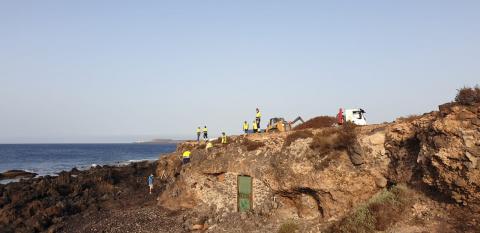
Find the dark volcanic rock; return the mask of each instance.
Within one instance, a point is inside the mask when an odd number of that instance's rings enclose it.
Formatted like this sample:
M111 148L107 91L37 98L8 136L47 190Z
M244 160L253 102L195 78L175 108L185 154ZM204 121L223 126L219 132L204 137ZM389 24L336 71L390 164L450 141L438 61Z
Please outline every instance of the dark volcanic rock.
M38 175L35 173L28 172L21 170L11 170L1 173L0 174L0 180L9 179L26 178L32 178Z
M143 162L122 167L105 166L80 172L76 170L69 172L61 172L58 177L47 176L10 183L6 185L0 185L0 232L41 232L61 228L64 218L90 208L96 209L107 208L113 205L121 205L120 199L124 196L132 195L146 189L145 177L155 171L156 163Z

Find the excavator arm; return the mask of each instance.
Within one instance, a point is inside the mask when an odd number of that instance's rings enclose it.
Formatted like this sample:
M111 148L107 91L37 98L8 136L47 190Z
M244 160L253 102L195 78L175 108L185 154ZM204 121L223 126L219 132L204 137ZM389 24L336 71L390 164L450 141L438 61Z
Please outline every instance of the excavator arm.
M295 124L297 121L302 121L300 122L305 123L303 119L299 116L297 118L290 122L291 125Z

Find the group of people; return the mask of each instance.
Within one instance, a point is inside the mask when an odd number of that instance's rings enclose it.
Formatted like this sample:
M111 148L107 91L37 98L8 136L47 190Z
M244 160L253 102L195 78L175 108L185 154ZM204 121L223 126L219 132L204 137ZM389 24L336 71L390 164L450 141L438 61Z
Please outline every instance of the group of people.
M261 132L260 131L261 114L258 108L256 108L256 115L255 119L252 123L252 127L253 133ZM243 130L245 134L247 134L249 130L249 125L247 121L244 121L243 126Z
M197 127L196 134L197 132L197 142L200 141L200 137L203 131L203 138L204 140L208 140L208 129L206 125L205 125L203 129L200 128L202 127Z
M260 124L262 115L259 109L260 108L256 108L256 112L255 119L252 123L252 129L253 133L261 132L260 131ZM203 132L203 138L204 140L208 140L208 129L206 125L202 129L201 127L197 127L196 131L197 137L197 142L199 142ZM244 121L243 126L243 130L246 135L248 133L250 129L249 125L247 121ZM222 143L223 143L227 143L226 142L225 132L222 132ZM225 138L225 142L224 141L224 136Z
M211 147L212 149L213 145L212 142L208 140L208 129L206 125L202 129L201 127L197 127L196 131L197 137L197 142L199 142L203 132L203 139L207 141L205 148L208 151ZM259 132L261 119L261 114L258 108L256 108L256 114L255 119L252 123L252 128L254 133L255 133ZM183 152L182 157L182 164L186 164L190 162L191 151L187 150ZM147 177L147 183L149 187L149 192L151 195L153 188L154 177L152 173L151 175ZM225 133L226 132L222 132L221 140L221 144L227 144L228 139ZM243 129L246 135L248 133L249 129L249 125L247 121L246 120L243 124Z

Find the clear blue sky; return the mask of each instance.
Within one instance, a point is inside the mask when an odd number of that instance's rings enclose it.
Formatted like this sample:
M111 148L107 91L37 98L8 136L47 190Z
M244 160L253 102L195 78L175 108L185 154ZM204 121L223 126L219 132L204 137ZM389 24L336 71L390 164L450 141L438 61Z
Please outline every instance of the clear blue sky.
M437 105L452 100L458 87L480 83L480 1L223 1L31 1L0 1L0 143L25 142L124 142L154 138L192 138L197 126L207 124L213 136L218 136L222 130L230 134L240 133L242 120L253 120L256 106L262 109L264 119L280 115L290 120L299 115L308 118L319 115L334 115L339 107L364 107L367 112L367 120L372 123L394 120L398 116L428 112L437 109Z

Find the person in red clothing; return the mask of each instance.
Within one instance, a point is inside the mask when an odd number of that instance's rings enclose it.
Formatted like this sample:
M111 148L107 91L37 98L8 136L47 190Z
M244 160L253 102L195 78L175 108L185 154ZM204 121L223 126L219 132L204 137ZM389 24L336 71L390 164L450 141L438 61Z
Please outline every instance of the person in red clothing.
M344 121L343 116L343 110L344 109L340 108L338 113L337 116L337 121L338 125L342 125Z

